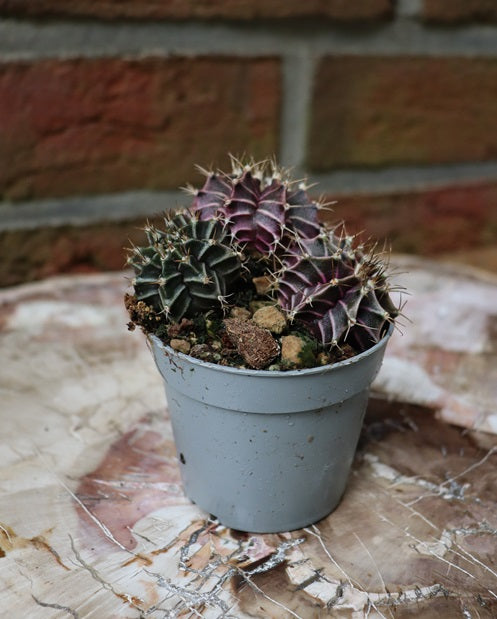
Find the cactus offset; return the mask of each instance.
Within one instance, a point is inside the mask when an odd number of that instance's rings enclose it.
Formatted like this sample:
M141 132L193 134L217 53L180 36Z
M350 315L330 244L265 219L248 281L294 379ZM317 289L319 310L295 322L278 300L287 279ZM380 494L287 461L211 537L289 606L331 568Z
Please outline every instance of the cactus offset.
M301 183L296 189L282 170L266 162L243 165L233 159L233 169L230 175L221 172L215 173L207 173L207 179L202 189L193 191L195 196L192 207L202 220L207 220L213 217L221 218L235 241L251 251L267 256L284 251L296 237L311 238L319 233L318 213L319 203L313 202L307 194L305 185Z
M386 325L393 320L398 313L391 300L383 263L372 252L364 253L361 247L353 248L353 238L345 235L337 236L334 231L323 230L320 235L311 240L302 239L290 249L281 269L276 275L278 282L278 302L290 318L300 322L326 346L339 346L346 342L352 345L359 351L365 350L378 342L385 330Z
M216 308L222 309L230 292L240 276L243 260L240 252L232 245L230 236L216 219L201 221L187 209L165 215L163 231L150 225L145 230L149 245L145 247L133 248L127 261L134 269L136 274L133 282L136 298L145 302L158 312L163 312L167 318L178 320L184 317L194 317L197 313Z

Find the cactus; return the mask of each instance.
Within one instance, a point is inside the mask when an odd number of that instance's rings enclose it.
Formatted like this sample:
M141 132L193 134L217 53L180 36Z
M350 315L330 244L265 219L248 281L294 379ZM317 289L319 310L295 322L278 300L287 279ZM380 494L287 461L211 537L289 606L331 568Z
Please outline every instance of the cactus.
M206 172L207 180L200 190L191 190L194 195L192 210L199 215L201 220L208 220L213 217L222 219L236 242L244 246L249 251L268 256L285 251L288 246L296 237L311 238L319 233L318 211L322 204L311 200L307 194L305 184L301 183L295 188L285 172L274 164L269 162L242 164L233 158L232 174Z
M211 309L222 309L226 303L227 297L240 277L243 263L243 255L231 242L231 238L221 224L215 219L199 221L198 217L186 209L166 214L164 221L164 230L148 225L145 230L149 245L145 247L136 247L131 250L128 261L135 271L133 282L136 299L145 302L157 312L162 312L166 318L178 321L184 317L192 317L201 312Z
M385 272L385 265L373 251L365 252L363 246L353 247L354 239L343 232L337 235L336 230L327 230L323 229L314 239L301 239L289 250L281 268L276 274L278 303L291 320L296 320L304 325L324 346L339 346L349 342L357 351L364 351L380 340L388 323L393 321L398 313L389 296L390 289Z
M132 248L127 262L135 269L134 285L136 301L143 303L168 323L194 318L211 310L218 323L229 301L249 305L253 295L261 294L256 283L272 283L267 292L285 313L289 321L298 323L317 339L324 349L343 348L347 344L359 353L378 342L399 312L390 299L390 287L384 262L375 252L360 245L340 227L328 228L318 221L318 211L323 205L310 199L305 185L291 181L286 173L271 162L241 164L235 160L231 174L209 172L203 188L195 192L192 206L166 215L163 230L149 225L146 229L148 246ZM155 317L141 323L146 329L155 324ZM250 274L255 287L242 276L244 271Z

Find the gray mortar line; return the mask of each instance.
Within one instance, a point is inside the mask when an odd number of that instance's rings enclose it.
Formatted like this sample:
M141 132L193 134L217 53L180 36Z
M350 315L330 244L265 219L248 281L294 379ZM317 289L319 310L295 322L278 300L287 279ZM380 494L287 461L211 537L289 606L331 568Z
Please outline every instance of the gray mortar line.
M0 203L0 231L35 229L41 227L56 227L64 225L84 225L107 222L115 222L144 219L148 216L159 215L166 210L189 204L190 200L182 191L131 191L106 195L71 197L47 200L36 200L24 203Z
M417 17L421 15L422 9L422 0L396 0L396 15L403 17Z
M430 166L395 166L379 169L360 169L338 170L327 173L309 175L309 181L318 184L318 191L330 194L342 194L407 192L434 189L449 186L456 186L474 182L497 181L497 160L488 162L477 162L450 164L441 164Z
M69 225L88 225L109 222L131 221L159 214L169 208L173 208L190 203L182 191L134 191L107 195L63 198L50 200L40 200L24 203L0 203L0 232L11 230L27 230L42 227ZM378 171L338 171L334 173L310 176L308 181L319 183L314 189L314 193L341 196L349 195L419 191L451 186L463 185L473 182L497 182L497 162L473 164L458 164L445 166L392 168Z
M331 54L428 55L468 56L497 56L497 27L488 25L474 25L447 28L424 25L412 19L401 18L393 21L375 24L347 25L319 20L303 20L287 23L279 21L272 25L267 22L253 24L142 22L109 24L97 21L71 22L67 21L47 22L23 21L15 19L0 19L0 60L54 58L118 56L171 56L220 55L257 57L269 55L295 56L295 50L305 46L313 56Z
M280 135L280 147L279 160L283 166L291 168L297 175L304 165L306 156L313 81L315 70L315 60L306 47L297 55L289 55L284 57L283 68L283 87Z

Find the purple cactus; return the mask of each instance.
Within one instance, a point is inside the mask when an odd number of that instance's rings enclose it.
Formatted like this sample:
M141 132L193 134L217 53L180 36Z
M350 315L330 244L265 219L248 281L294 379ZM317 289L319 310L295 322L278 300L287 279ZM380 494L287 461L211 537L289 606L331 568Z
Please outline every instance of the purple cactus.
M326 346L339 346L346 342L352 345L359 351L365 350L380 340L386 327L398 313L391 300L382 262L371 253L365 254L361 247L353 248L351 237L324 230L314 239L300 241L289 250L281 269L276 275L278 282L277 298L280 305L290 318L300 322Z
M215 173L207 173L207 179L203 187L194 193L192 210L198 214L201 220L216 218L224 221L234 240L251 251L267 256L284 251L295 238L311 238L317 235L320 229L318 218L319 204L309 199L304 184L295 189L292 183L284 177L284 173L273 165L269 171L267 163L241 165L234 160L233 170L230 175L221 172Z

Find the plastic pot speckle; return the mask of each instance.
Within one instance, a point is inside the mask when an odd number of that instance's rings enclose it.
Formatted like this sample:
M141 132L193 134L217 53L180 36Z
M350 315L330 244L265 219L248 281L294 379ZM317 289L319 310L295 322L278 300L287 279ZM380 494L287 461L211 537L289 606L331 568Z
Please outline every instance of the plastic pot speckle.
M164 381L184 488L187 496L226 526L245 531L262 533L281 532L304 527L326 516L338 505L344 491L356 448L367 403L370 385L381 365L390 331L377 345L357 356L333 365L310 369L281 372L236 369L203 362L172 350L154 336L149 336L155 361Z

